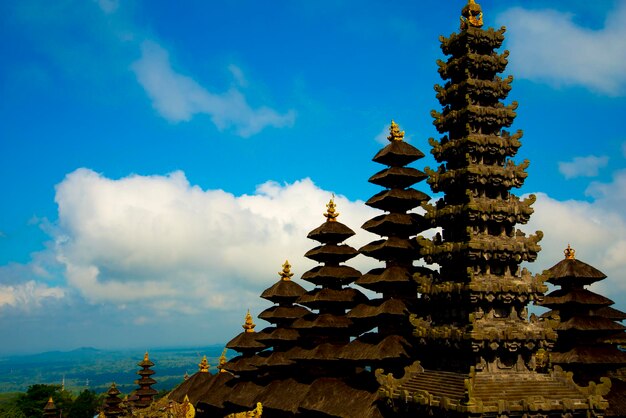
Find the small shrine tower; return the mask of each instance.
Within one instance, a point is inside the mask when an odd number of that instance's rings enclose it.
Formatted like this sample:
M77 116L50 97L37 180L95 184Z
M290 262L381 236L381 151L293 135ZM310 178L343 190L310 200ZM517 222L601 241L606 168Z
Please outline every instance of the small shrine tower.
M154 364L149 358L148 351L145 352L143 360L136 364L142 368L136 373L142 377L134 382L139 385L139 389L135 390L134 394L136 398L132 405L137 408L144 408L149 406L153 401L154 397L158 392L151 386L157 383L151 376L156 373L150 368L154 366Z

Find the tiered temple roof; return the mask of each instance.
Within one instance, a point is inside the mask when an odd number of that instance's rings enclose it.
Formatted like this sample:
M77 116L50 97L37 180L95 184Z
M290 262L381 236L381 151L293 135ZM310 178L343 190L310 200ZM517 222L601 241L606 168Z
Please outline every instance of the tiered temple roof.
M123 400L119 398L120 392L117 388L114 382L113 382L110 387L105 398L103 408L103 412L105 417L118 417L124 415L125 411L121 407L122 401Z
M542 305L552 310L541 316L552 325L558 334L558 338L550 354L550 362L574 373L573 379L580 384L587 384L592 381L599 381L607 376L615 376L611 390L605 397L609 400L609 408L606 412L606 416L622 416L626 409L626 400L624 396L625 385L622 369L626 368L626 353L617 346L626 342L626 328L618 322L623 320L626 314L611 307L613 301L589 290L584 287L605 279L606 275L575 257L575 251L569 245L565 251L565 258L548 270L550 277L549 282L560 287L545 296Z
M49 397L49 399L43 409L43 417L46 418L55 418L59 417L59 411L58 409L55 405L52 397Z
M158 392L152 388L152 385L156 384L156 380L151 377L155 374L155 371L150 368L154 366L154 364L150 359L147 351L145 352L143 360L137 364L141 369L136 372L141 377L134 382L139 385L139 389L135 390L133 394L133 406L136 408L144 408L150 405L153 401L154 397Z
M416 240L426 261L440 265L439 276L419 277L423 314L413 317L414 334L423 347L413 368L400 380L378 374L386 396L403 401L408 409L436 416L480 416L525 415L568 413L577 416L585 415L591 410L598 414L607 404L600 396L606 389L597 387L588 395L561 372L542 374L537 372L537 349L549 347L556 336L555 332L539 321L528 321L527 303L541 299L546 287L541 276L532 276L519 266L522 261L535 261L542 233L528 236L515 228L516 224L528 222L534 197L522 200L512 194L511 189L523 185L528 161L518 165L512 161L520 145L521 132L511 135L503 129L513 124L517 103L504 104L513 77L503 79L497 75L506 68L508 51L501 54L495 51L503 44L505 30L482 29L483 14L480 6L472 0L462 9L460 33L440 38L442 51L449 56L446 62L438 61L440 75L446 82L444 86L434 86L443 112L433 111L434 125L443 136L439 141L431 138L432 154L440 165L437 170L425 169L432 192L445 194L433 205L428 205L426 219L443 230L431 240L420 237Z

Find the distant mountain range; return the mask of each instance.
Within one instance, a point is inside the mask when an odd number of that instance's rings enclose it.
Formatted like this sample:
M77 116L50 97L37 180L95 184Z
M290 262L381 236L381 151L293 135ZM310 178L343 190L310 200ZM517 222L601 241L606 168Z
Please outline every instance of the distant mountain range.
M32 384L64 384L67 390L78 392L88 388L100 393L106 391L113 380L123 393L127 393L138 387L134 382L139 376L135 373L140 369L136 364L143 359L144 352L140 350L102 350L90 347L85 347L70 351L53 351L36 354L0 356L0 392L23 392ZM214 345L205 347L156 349L149 351L150 359L156 364L152 369L157 373L153 376L157 382L154 388L158 390L169 390L181 383L185 372L192 374L196 372L203 355L207 355L210 365L215 366L223 349L223 345Z

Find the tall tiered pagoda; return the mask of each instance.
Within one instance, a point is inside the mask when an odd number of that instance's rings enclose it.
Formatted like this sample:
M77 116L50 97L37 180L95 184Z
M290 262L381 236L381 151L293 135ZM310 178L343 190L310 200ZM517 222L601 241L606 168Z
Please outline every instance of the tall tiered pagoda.
M55 405L52 397L49 397L49 399L43 409L43 417L46 418L57 418L60 416L58 408Z
M549 278L547 282L560 287L545 296L542 305L552 310L541 316L553 326L559 336L550 354L550 362L574 373L573 377L576 382L586 385L593 381L598 382L611 377L611 391L605 396L609 403L609 408L606 412L606 416L626 416L626 353L617 347L626 343L626 328L620 322L626 319L626 314L612 307L613 301L586 288L587 286L605 279L606 275L592 266L576 258L574 250L569 245L564 252L565 258L548 270Z
M443 230L431 240L420 237L416 240L427 262L439 264L440 269L438 277L418 277L424 314L413 318L414 334L422 344L418 360L401 380L379 374L382 390L396 405L397 410L439 416L549 416L600 414L607 404L600 396L607 387L594 387L586 391L578 387L563 373L542 374L537 372L537 350L551 345L556 336L555 332L538 321L528 321L527 304L533 300L539 300L546 288L541 277L530 275L519 263L536 260L541 234L527 236L514 226L528 222L534 196L521 200L510 191L523 185L528 160L518 165L512 161L520 146L521 130L512 135L504 129L513 124L517 103L503 104L511 88L512 77L498 77L506 68L508 52L495 52L503 43L505 28L482 30L483 18L481 7L471 0L462 10L460 33L440 38L442 51L449 56L446 62L438 61L440 75L446 82L444 86L436 85L437 97L443 108L442 112L433 111L434 125L443 136L439 142L431 138L432 154L441 165L437 170L426 169L432 191L445 194L435 205L427 208L427 219Z
M119 417L124 415L125 413L124 409L122 409L121 405L123 401L119 398L120 392L117 388L114 381L107 392L106 396L104 400L103 411L104 417Z
M141 378L134 381L140 387L132 393L134 394L133 406L136 408L144 408L149 406L153 401L154 397L158 392L152 388L152 385L156 384L156 380L151 377L155 374L155 371L150 368L154 366L154 364L150 359L147 351L145 352L143 360L136 364L142 368L136 372Z

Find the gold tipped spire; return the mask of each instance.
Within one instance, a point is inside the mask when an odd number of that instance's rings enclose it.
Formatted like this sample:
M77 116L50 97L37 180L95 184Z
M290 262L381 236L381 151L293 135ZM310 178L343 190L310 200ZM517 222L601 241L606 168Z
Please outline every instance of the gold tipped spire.
M149 354L147 350L144 355L144 361L149 361Z
M397 141L402 141L404 138L405 133L404 131L400 131L399 126L392 119L391 124L389 130L390 134L387 138L390 142Z
M564 250L565 258L568 259L575 259L575 250L571 248L570 244L568 242L568 245L566 249Z
M332 197L327 205L326 204L327 211L324 215L327 219L327 221L331 222L335 222L340 213L336 212L336 206L334 202L334 200L335 196L333 192Z
M245 317L245 322L242 326L244 329L246 333L251 333L255 332L254 329L257 326L253 323L253 319L250 313L249 308Z
M210 365L208 363L206 355L204 355L202 361L198 364L199 368L199 372L203 372L204 373L209 372Z
M293 275L290 270L291 266L288 261L287 259L283 265L282 264L283 269L282 271L278 273L281 278L281 280L286 281L290 280Z
M461 22L460 26L461 30L465 30L471 27L481 28L483 25L483 15L481 6L473 0L468 0L467 4L462 10Z
M219 363L217 367L219 369L220 373L226 372L227 371L223 369L223 367L227 360L226 359L226 353L227 349L225 348L219 358Z

